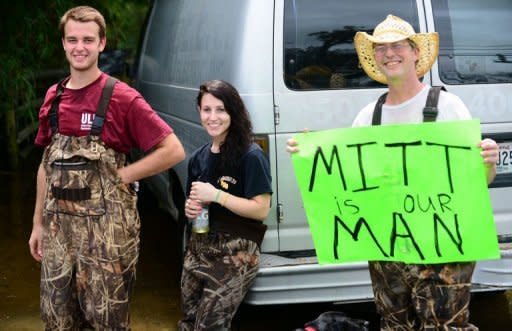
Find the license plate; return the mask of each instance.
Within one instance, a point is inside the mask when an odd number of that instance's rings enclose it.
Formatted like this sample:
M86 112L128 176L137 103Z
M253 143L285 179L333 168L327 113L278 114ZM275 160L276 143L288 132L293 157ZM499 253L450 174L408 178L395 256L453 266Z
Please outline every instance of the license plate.
M499 156L496 165L497 174L507 174L512 173L512 142L500 142L498 143L499 147Z

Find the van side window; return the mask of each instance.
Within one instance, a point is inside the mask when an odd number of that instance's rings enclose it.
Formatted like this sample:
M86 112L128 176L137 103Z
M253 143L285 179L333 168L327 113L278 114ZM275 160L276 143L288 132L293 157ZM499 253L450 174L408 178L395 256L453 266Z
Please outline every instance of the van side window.
M382 87L382 85L370 79L360 67L353 44L354 35L358 31L366 31L371 34L375 26L384 19L387 14L391 13L400 17L411 23L417 32L419 28L416 1L372 0L324 0L320 1L302 0L285 0L284 19L284 80L287 87L296 90L316 90L350 88Z
M435 29L440 35L440 48L439 57L440 77L443 82L449 84L512 83L512 19L510 15L512 8L512 0L487 0L484 6L481 0L441 0L439 1L432 1Z

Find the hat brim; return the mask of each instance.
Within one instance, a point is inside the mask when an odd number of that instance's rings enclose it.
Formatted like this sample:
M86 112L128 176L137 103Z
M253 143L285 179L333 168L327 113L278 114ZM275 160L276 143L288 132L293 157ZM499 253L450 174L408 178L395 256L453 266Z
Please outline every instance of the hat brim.
M419 33L404 38L403 34L386 33L386 34L378 37L374 37L364 32L357 32L354 38L354 44L359 60L361 66L368 76L374 80L387 85L387 79L376 63L373 43L391 43L407 39L412 40L415 44L419 51L419 58L416 67L416 71L417 77L423 77L431 68L437 58L439 49L439 37L437 32L427 33Z

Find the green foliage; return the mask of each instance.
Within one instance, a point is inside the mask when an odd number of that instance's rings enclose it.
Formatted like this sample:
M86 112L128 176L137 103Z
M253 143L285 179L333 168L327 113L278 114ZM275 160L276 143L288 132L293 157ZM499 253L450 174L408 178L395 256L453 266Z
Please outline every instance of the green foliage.
M103 12L107 23L107 48L116 49L126 49L134 51L137 48L139 35L148 9L149 1L136 1L112 0L108 2L108 8L105 8Z

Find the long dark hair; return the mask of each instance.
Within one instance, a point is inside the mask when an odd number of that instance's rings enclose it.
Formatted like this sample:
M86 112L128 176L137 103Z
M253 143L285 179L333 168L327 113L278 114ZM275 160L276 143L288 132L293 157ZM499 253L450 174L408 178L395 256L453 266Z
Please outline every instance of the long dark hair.
M201 101L203 96L208 93L220 100L224 103L224 108L230 116L230 125L225 140L220 146L220 161L217 168L222 169L227 166L236 166L239 160L248 149L252 140L252 125L246 108L237 90L228 82L220 80L205 81L200 87L196 102L198 107L201 107Z

